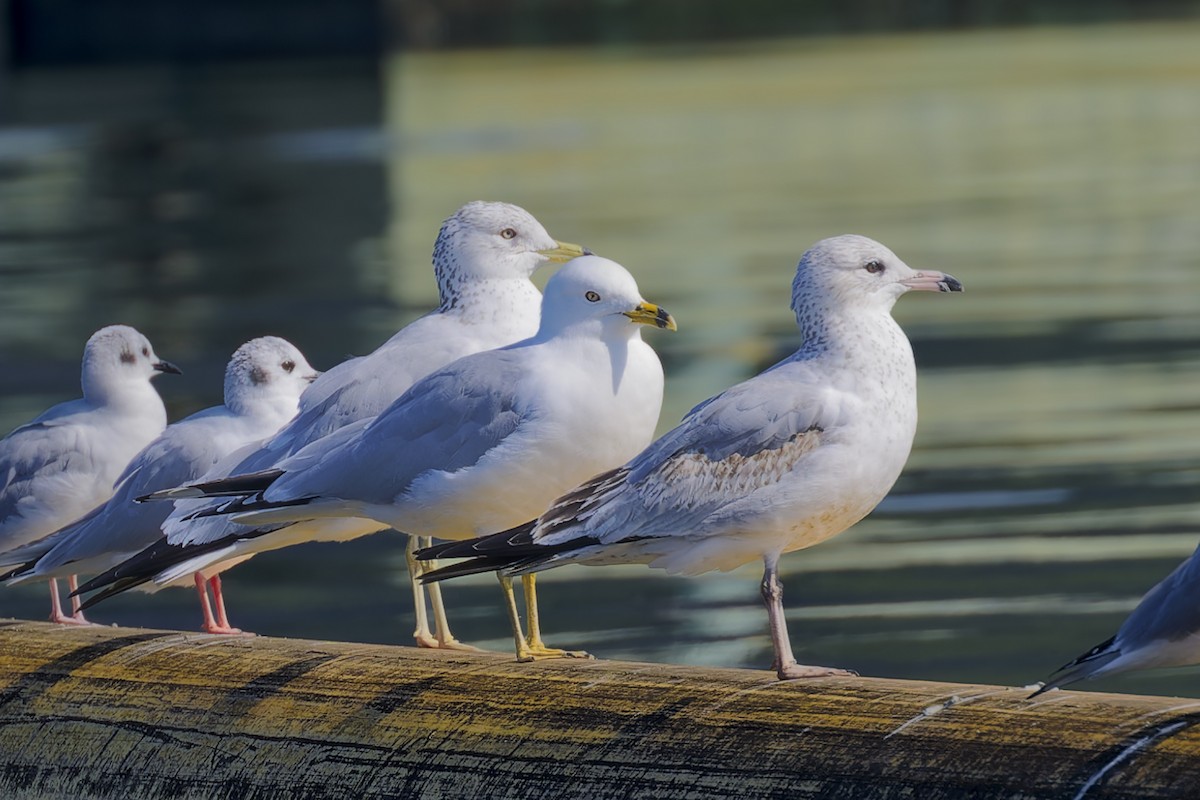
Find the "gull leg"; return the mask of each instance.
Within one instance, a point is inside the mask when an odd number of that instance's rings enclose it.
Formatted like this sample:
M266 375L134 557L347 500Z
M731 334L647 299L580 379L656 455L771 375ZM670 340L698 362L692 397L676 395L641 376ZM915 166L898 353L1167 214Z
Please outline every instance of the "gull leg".
M440 583L436 582L424 587L428 593L433 612L435 636L438 648L474 652L484 652L481 649L459 641L451 633L443 601ZM419 547L430 547L433 543L433 537L420 537ZM437 568L437 561L433 560L422 565L422 570L431 571Z
M50 620L57 624L72 624L72 617L63 613L56 579L52 578L48 581L52 606Z
M522 577L526 610L529 632L527 639L529 654L534 658L591 658L590 654L583 651L570 651L547 647L541 639L540 628L536 591L536 574L531 573Z
M439 641L430 630L425 602L425 588L421 583L420 578L424 570L424 565L415 558L415 553L419 545L418 537L409 536L406 548L406 557L413 595L416 625L413 636L418 647L433 648L439 647Z
M217 632L219 626L214 617L207 590L205 580L200 572L195 572L193 576L195 586L201 607L203 620L202 625L202 629L206 632Z
M506 607L513 633L516 653L516 661L521 662L527 662L535 660L535 656L530 650L523 633L512 585L512 579L497 572L497 577L505 597Z
M838 676L854 676L858 674L852 671L826 667L801 665L797 663L790 642L782 602L782 585L778 576L778 554L764 556L764 574L761 586L762 597L767 609L775 655L772 667L776 672L780 680L786 680L813 677Z
M216 627L211 630L206 629L208 633L234 634L243 634L243 630L230 626L223 597L222 584L219 574L215 574L208 580L208 584L211 588L216 613L215 615Z
M71 589L71 620L67 625L92 625L83 614L83 599L74 595L79 589L79 576L73 575L67 577L67 589Z
M73 598L73 609L76 613L71 615L65 614L62 608L57 585L57 580L52 578L48 581L52 607L49 620L57 624L68 625L90 625L91 623L84 619L77 606L80 602L77 598ZM76 575L69 578L71 591L77 589Z

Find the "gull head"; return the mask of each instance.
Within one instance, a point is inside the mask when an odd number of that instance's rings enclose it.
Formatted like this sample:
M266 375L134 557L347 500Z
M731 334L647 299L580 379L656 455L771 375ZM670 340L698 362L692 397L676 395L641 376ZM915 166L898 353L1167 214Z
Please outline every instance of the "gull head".
M581 246L555 240L533 216L518 206L500 202L474 201L463 206L443 223L434 248L433 259L443 303L453 300L453 293L462 283L482 279L527 279L540 267L549 263L561 263L590 252Z
M962 284L950 275L934 270L913 270L885 246L869 238L857 235L842 235L819 241L803 255L798 265L793 287L792 308L799 315L807 308L832 304L836 307L849 308L875 307L887 312L901 295L909 291L962 292Z
M600 336L632 337L639 335L640 326L647 325L669 330L676 330L675 320L666 310L643 299L633 276L618 263L595 255L587 255L573 260L560 269L546 284L542 305L542 334L551 334L569 328L588 331Z
M144 383L161 373L181 374L181 370L172 363L159 359L148 339L134 328L124 325L112 325L99 330L90 337L85 347L82 363L82 385L85 398L98 399L114 391L120 391L122 387Z
M254 414L263 410L280 413L289 418L297 412L300 395L319 375L297 348L285 339L274 336L264 336L246 342L235 351L226 368L224 380L224 402L228 408L238 414Z

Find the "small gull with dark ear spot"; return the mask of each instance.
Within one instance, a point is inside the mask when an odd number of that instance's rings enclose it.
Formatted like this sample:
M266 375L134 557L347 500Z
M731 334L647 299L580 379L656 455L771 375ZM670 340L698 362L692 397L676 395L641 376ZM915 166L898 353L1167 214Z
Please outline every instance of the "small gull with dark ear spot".
M163 431L167 421L163 402L149 381L156 375L156 357L146 337L131 327L116 324L95 332L85 347L82 366L82 399L56 405L0 441L0 568L16 566L25 560L10 554L92 511L113 495L114 485L133 455ZM76 602L71 615L63 612L55 581L51 581L51 620L61 623L86 623ZM68 575L72 590L77 585L73 574Z
M79 571L105 570L162 538L160 526L172 509L170 504L137 504L134 498L191 479L200 478L227 454L272 434L296 413L300 395L309 384L307 377L315 372L292 344L277 337L261 337L238 347L225 370L224 405L202 411L170 426L139 452L121 475L116 494L91 514L38 540L6 554L7 564L21 564L8 575L10 584L31 580L51 580ZM238 630L229 625L218 578L202 576L187 583L199 588L204 630L210 633L234 633ZM291 372L279 367L281 359L294 366ZM211 604L207 592L209 587L214 592Z

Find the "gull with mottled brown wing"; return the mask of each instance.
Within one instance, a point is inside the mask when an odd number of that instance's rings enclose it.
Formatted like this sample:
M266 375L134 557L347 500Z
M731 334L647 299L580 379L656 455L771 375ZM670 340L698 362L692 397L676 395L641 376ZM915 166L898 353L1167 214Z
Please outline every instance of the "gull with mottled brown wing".
M793 655L784 618L778 563L782 554L811 546L844 531L871 511L888 492L908 459L917 421L915 366L909 341L889 313L896 300L907 291L961 292L961 283L942 272L913 270L883 245L861 236L841 236L820 241L801 258L793 285L792 304L804 343L798 351L768 370L698 405L680 424L621 467L595 477L559 498L538 520L482 539L438 545L418 552L418 558L464 557L468 560L426 574L428 581L487 571L519 576L565 564L643 563L685 576L730 569L759 558L765 563L761 594L767 607L775 655L774 668L781 679L847 674L845 670L799 665Z

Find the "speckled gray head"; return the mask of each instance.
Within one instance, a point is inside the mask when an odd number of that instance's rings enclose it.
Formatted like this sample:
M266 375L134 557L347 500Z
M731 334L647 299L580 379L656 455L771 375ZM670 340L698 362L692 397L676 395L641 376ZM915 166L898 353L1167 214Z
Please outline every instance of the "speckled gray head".
M285 339L273 336L265 336L248 341L235 351L226 368L224 382L224 404L236 412L243 412L247 404L269 397L295 405L303 392L319 375L297 348Z
M124 325L112 325L98 330L88 340L83 355L81 381L86 398L98 392L107 392L120 385L146 381L161 373L180 374L181 370L172 363L159 359L148 339L134 328Z
M443 309L454 307L462 288L467 284L488 279L527 279L540 267L549 263L562 263L590 252L581 246L555 240L533 216L518 206L501 202L473 201L463 206L443 223L434 247L433 262Z
M962 292L962 284L950 275L934 270L913 270L884 245L861 235L841 235L819 241L804 254L798 265L793 287L792 307L799 317L806 308L833 306L846 309L857 307L891 307L900 296L909 291Z

